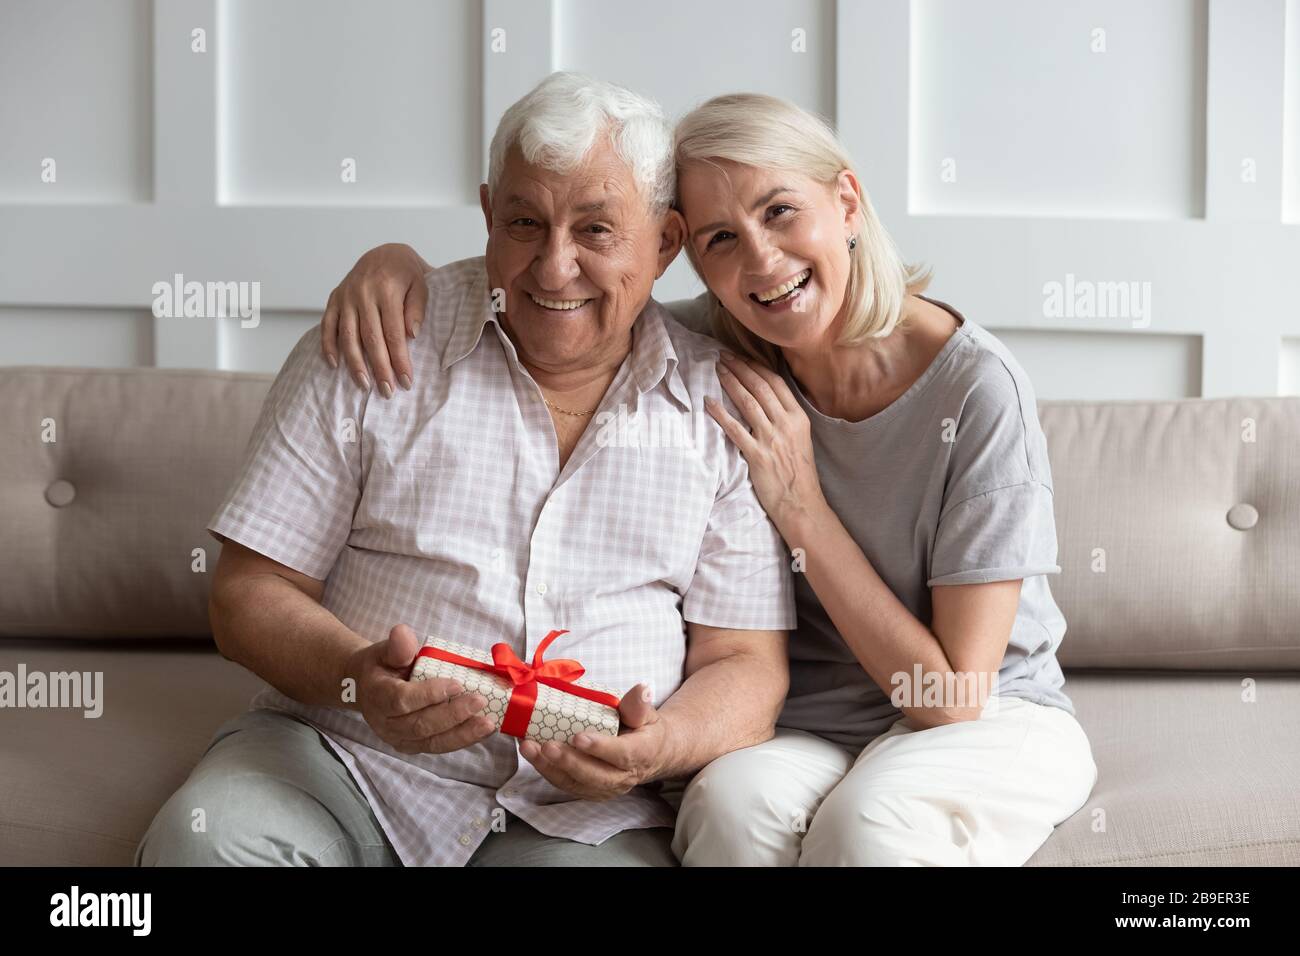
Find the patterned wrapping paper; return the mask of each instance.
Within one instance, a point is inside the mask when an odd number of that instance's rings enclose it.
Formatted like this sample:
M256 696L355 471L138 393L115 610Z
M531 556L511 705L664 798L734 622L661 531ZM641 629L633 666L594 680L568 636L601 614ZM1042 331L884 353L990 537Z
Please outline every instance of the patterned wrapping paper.
M542 743L552 740L568 744L578 733L585 731L616 737L621 723L617 708L583 698L539 681L535 685L536 700L523 737ZM512 679L501 674L423 655L416 658L409 680L419 681L435 678L456 679L468 693L480 692L488 702L482 714L493 719L497 730L501 732L513 694L520 690ZM434 648L491 666L495 662L492 652L429 635L424 642L424 648ZM572 678L572 683L585 689L610 695L617 701L622 695L605 687ZM542 643L534 660L535 665L553 638L565 632L553 632ZM525 669L529 666L515 657L507 645L498 644L509 652L509 657ZM567 662L552 660L545 664L555 665Z

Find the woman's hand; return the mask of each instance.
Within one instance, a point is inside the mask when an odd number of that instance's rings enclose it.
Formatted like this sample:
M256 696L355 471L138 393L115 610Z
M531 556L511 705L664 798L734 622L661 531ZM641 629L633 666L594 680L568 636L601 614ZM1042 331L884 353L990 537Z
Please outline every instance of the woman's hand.
M760 502L783 535L793 519L827 508L816 469L809 420L784 381L769 369L725 352L717 368L722 385L750 426L750 431L731 416L718 401L706 397L706 408L747 459L752 484Z
M322 350L331 367L337 368L340 349L358 387L368 390L371 384L365 366L368 357L378 388L385 398L392 398L396 383L409 390L413 371L405 343L405 336L414 338L425 315L428 292L423 277L430 267L409 245L394 243L379 246L365 253L341 283L330 295L322 321Z

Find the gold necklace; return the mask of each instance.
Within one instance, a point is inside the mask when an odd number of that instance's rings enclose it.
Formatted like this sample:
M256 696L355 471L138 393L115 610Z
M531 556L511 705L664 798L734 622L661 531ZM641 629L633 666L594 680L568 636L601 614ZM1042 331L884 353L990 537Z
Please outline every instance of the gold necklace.
M547 406L562 414L574 417L585 417L591 415L596 409L583 412L577 412L565 409L558 406L553 403L543 395L543 400Z

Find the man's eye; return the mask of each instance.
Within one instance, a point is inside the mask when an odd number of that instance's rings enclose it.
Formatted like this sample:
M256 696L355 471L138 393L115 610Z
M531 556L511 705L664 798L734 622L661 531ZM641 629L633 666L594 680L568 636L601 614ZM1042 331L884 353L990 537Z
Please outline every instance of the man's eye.
M511 226L533 227L537 224L535 220L527 217L519 217L511 222Z
M706 248L712 247L716 243L719 241L724 241L727 239L732 238L732 234L724 230L721 230L712 236L706 246Z
M588 227L588 231L597 234L609 233L607 232L611 231L604 226L599 224L594 224Z

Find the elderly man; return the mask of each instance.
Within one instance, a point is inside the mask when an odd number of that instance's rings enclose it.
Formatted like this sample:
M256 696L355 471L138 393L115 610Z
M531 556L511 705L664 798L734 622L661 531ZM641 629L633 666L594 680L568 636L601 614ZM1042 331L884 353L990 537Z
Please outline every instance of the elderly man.
M383 402L319 361L315 329L300 339L269 392L239 478L208 529L224 543L210 598L215 635L222 652L269 682L248 713L223 726L189 779L159 812L137 851L138 864L671 864L672 807L657 790L725 753L769 738L786 690L785 630L794 626L792 586L781 541L752 493L744 460L702 409L705 395L725 400L714 371L717 344L677 326L649 293L680 247L685 226L674 210L670 128L656 105L618 87L556 73L506 112L491 145L489 183L479 191L488 231L486 256L430 272L426 318L409 348L420 384ZM526 660L555 628L568 628L561 655L581 660L591 681L621 690L622 733L539 745L494 731L482 697L448 680L407 681L422 636L431 633L482 649L504 641ZM692 440L663 447L603 439L593 423L605 413L684 420Z

